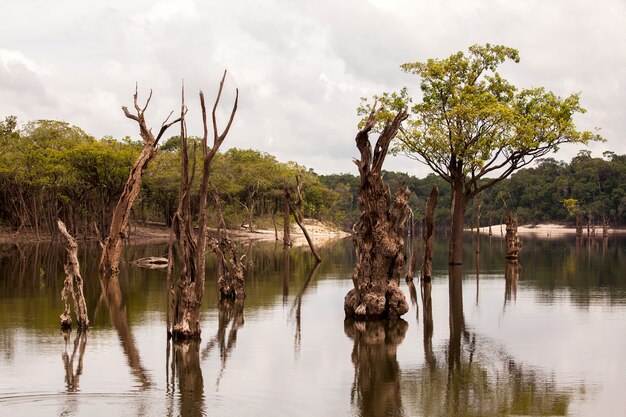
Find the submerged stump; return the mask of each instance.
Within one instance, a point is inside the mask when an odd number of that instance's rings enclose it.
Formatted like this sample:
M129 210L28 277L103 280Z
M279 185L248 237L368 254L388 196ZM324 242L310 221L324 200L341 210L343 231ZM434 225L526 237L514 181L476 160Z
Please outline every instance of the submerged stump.
M377 113L374 106L364 126L356 135L356 143L361 155L360 160L354 160L360 172L359 201L362 213L354 228L353 236L356 252L356 265L352 275L354 287L344 298L344 309L346 316L357 320L387 318L397 318L408 312L408 302L399 287L399 280L404 268L404 228L410 212L408 202L410 191L406 188L399 187L393 201L390 189L383 181L382 166L391 141L398 132L401 122L407 118L406 110L400 110L392 120L386 122L377 141L373 152L368 136L377 121Z

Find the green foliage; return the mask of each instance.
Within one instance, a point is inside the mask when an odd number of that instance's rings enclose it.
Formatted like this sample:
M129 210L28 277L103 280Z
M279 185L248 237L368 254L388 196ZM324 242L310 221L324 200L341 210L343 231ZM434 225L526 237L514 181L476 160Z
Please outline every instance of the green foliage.
M470 46L468 53L460 52L443 59L430 59L425 62L407 63L401 66L405 72L419 76L422 100L411 107L411 117L399 135L400 141L394 149L425 163L449 183L462 181L468 198L504 179L516 170L566 143L587 143L592 140L602 140L597 134L577 131L573 121L574 114L586 112L580 104L578 93L562 98L542 88L519 89L496 72L499 65L507 61L520 62L517 50L504 46L486 44ZM409 106L411 102L405 89L397 93L386 93L376 98L385 108L394 109L402 105ZM364 114L367 106L361 106L359 113ZM480 181L496 174L488 181Z

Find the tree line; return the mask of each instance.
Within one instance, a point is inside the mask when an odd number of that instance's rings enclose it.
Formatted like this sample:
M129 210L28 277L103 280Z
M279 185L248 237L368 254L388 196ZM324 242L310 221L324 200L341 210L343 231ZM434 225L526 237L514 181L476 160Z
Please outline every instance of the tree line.
M79 128L62 121L43 120L31 121L20 127L15 117L7 116L0 124L0 220L2 227L16 231L26 227L43 234L56 234L56 216L65 222L72 233L92 235L94 221L100 230L108 230L111 213L121 193L130 168L142 148L141 142L128 137L118 140L111 137L96 139ZM606 151L602 157L592 157L589 151L583 150L568 163L549 158L540 159L534 167L522 169L487 190L478 198L482 203L482 226L500 223L504 215L503 199L516 212L520 223L531 224L546 222L573 223L575 220L562 201L574 198L587 220L599 225L606 219L613 225L626 225L626 156ZM321 175L294 162L279 162L273 155L256 150L232 148L217 154L210 185L219 189L224 201L223 215L228 227L273 228L274 221L279 224L283 209L284 184L294 185L297 172L303 175L303 208L305 216L333 223L349 231L360 214L357 198L359 178L350 173ZM179 136L172 136L162 144L156 158L147 170L138 202L133 209L133 222L141 224L160 224L169 226L177 204L181 157ZM434 218L438 228L449 226L451 197L450 185L436 173L420 178L403 173L384 171L384 178L393 191L403 184L411 190L409 205L416 219L422 218L425 200L432 186L437 185L440 191L439 201ZM476 216L476 204L470 204L466 216L467 224L474 224ZM198 183L193 183L192 198L198 199ZM194 154L193 145L198 139L192 137L189 153Z

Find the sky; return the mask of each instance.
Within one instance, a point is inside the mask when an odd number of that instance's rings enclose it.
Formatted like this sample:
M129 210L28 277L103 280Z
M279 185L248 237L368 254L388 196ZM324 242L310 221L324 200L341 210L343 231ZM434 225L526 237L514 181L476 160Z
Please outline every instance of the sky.
M280 161L295 161L321 173L358 172L351 160L358 155L354 142L358 120L356 113L361 98L407 86L412 95L419 98L419 77L402 73L400 64L446 57L475 43L503 44L520 50L521 62L501 65L500 73L519 87L545 87L563 97L579 91L586 114L575 117L579 129L599 129L606 142L589 145L594 157L606 150L624 153L626 117L626 0L316 0L231 1L195 0L132 1L4 0L0 6L0 118L14 114L21 123L39 119L63 120L78 126L94 137L139 138L137 125L124 117L120 106L130 106L137 82L141 102L152 88L153 97L145 117L156 132L171 110L179 111L181 83L185 83L189 134L201 135L200 108L197 93L201 88L212 103L223 71L228 70L217 124L224 126L237 87L240 95L239 109L224 147L253 148L273 154ZM413 160L400 156L387 159L386 168L424 177L430 170ZM568 161L583 148L565 145L553 158Z

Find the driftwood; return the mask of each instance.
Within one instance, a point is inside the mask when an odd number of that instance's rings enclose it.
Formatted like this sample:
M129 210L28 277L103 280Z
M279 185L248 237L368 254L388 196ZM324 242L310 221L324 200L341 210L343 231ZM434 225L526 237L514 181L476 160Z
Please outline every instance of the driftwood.
M432 260L433 252L434 230L434 211L437 203L438 195L438 186L433 186L426 204L423 233L424 247L424 255L422 267L422 282L431 283L432 275Z
M205 276L205 255L207 243L207 236L206 232L207 220L206 210L210 170L212 161L226 137L232 125L238 104L238 89L227 124L222 133L218 133L216 113L221 96L226 75L224 71L212 112L213 136L213 146L208 148L208 134L207 115L204 94L200 91L200 100L202 112L203 130L203 136L201 141L202 151L202 173L200 189L198 224L198 230L196 234L192 225L191 204L191 186L192 180L189 174L189 162L187 136L185 117L186 111L184 100L184 89L182 94L181 117L181 152L182 156L181 171L181 185L179 195L179 204L173 219L173 228L176 238L178 253L182 264L180 274L177 280L172 280L170 288L173 305L171 328L168 329L168 334L175 339L195 338L200 337L201 330L199 322L200 308L204 294Z
M67 254L65 266L64 265L65 275L64 286L61 295L65 305L65 311L60 315L61 323L61 328L66 329L71 328L72 323L71 319L69 301L70 296L72 302L79 329L87 329L89 325L86 303L83 290L83 279L80 273L80 268L77 251L78 247L76 240L68 232L65 225L61 220L57 220L57 226L66 243L66 250Z
M143 268L154 269L160 269L167 268L169 264L168 258L160 257L146 257L144 258L140 258L133 261L132 263L138 266Z
M302 189L302 181L301 177L298 173L296 176L296 201L289 200L290 208L296 222L302 231L313 254L317 262L321 262L321 258L317 251L311 238L306 228L303 223L304 218L303 216L302 205L303 201L301 187Z
M410 190L400 187L397 191L393 202L389 188L382 180L382 166L392 140L398 132L401 124L408 116L406 110L399 111L393 119L384 125L373 151L368 136L376 122L377 111L375 104L363 127L356 135L356 145L360 152L360 159L355 161L360 173L359 200L362 214L353 228L353 236L356 252L356 265L352 275L354 287L344 298L344 309L346 316L356 319L397 318L408 312L408 302L399 287L399 279L404 269L404 229L409 213L408 201Z
M140 133L144 146L140 154L132 167L122 193L114 210L108 235L103 242L103 249L99 266L100 272L108 276L118 273L122 238L126 237L126 231L131 213L132 206L141 189L143 173L150 163L156 156L158 142L169 127L182 120L179 118L168 123L169 117L165 120L156 137L148 127L145 118L145 112L150 102L152 95L152 91L142 109L138 103L138 94L136 88L133 100L136 114L132 114L124 105L122 109L126 117L135 121L139 125Z

